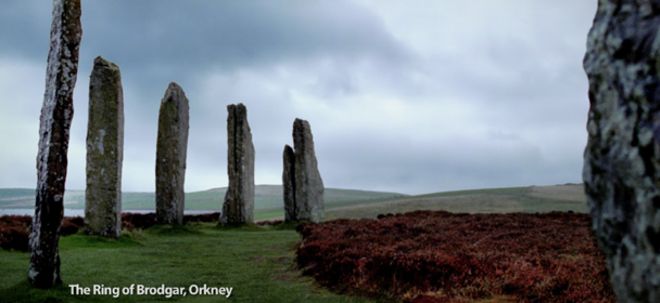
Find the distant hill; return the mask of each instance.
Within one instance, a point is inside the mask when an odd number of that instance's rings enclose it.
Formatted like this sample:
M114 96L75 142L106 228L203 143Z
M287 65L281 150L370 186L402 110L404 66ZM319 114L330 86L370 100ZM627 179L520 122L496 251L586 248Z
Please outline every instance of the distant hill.
M581 184L567 184L563 185L518 187L454 191L412 196L395 193L329 188L325 190L326 219L347 218L373 218L380 214L397 213L419 210L444 210L454 212L485 213L570 211L587 212L586 198ZM278 185L257 185L255 189L255 220L281 219L283 215L282 186ZM209 190L186 193L186 210L206 210L219 211L227 188L215 188ZM34 189L0 189L0 208L32 208L34 203ZM123 210L154 210L154 193L127 192L123 194ZM84 191L74 190L65 194L65 207L72 209L84 209Z
M373 203L369 201L361 202L346 206L329 208L326 212L326 219L345 218L373 218L379 214L400 213L418 210L444 210L452 212L479 213L537 212L563 211L588 212L586 198L582 184L566 184L562 185L517 187L469 190L435 193L415 196L397 197Z
M395 193L342 189L326 188L324 197L327 205L338 206L351 205L358 202L365 202L402 197L406 195ZM220 210L227 187L201 191L186 193L186 210ZM0 188L0 208L33 208L35 190L22 188ZM281 185L256 185L255 190L255 210L279 209L283 208L282 189ZM154 209L155 200L154 193L142 192L125 192L122 196L122 209L127 210L145 210ZM68 190L65 195L64 207L72 209L84 209L84 190Z

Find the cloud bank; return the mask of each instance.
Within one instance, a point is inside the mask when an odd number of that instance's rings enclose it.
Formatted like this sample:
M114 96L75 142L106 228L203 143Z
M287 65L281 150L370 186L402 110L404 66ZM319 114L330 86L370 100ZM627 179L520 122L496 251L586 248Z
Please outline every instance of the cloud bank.
M142 1L119 0L83 2L83 36L69 156L70 162L67 189L84 189L88 82L93 58L100 55L121 66L125 96L125 146L123 188L129 191L153 191L158 107L169 80L180 83L190 99L191 116L186 191L226 186L226 104L238 102L246 103L256 151L256 183L281 184L282 147L291 141L291 124L296 116L310 121L315 139L319 168L327 186L418 193L456 189L573 182L580 181L583 148L586 142L587 82L581 67L586 38L597 3L566 1L405 1L342 0L338 1ZM51 7L38 0L9 0L0 14L0 140L5 143L0 153L0 187L33 187L36 181L35 163L38 137L38 117L42 99Z

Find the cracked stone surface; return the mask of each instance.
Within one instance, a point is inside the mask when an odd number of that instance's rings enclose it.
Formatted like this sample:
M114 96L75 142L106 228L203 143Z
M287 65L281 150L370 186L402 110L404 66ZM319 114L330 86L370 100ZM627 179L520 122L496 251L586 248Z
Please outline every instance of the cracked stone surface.
M585 152L583 177L593 220L593 227L600 246L606 255L613 288L620 302L660 302L660 84L660 5L659 1L601 0L588 39L584 65L589 81L590 108L587 127L589 137Z
M119 237L121 230L121 176L122 172L124 123L123 94L120 71L117 65L100 57L96 57L90 78L89 99L89 112L87 138L87 146L85 208L85 219L86 231L91 234L109 237Z
M183 224L185 201L184 188L186 164L189 124L189 102L182 88L177 84L173 82L169 84L161 103L159 115L156 163L156 215L158 223L178 225Z
M283 157L284 166L283 175L283 184L285 212L285 221L299 221L322 222L324 214L324 185L319 171L314 147L314 143L310 125L308 121L300 119L295 119L293 126L293 135L294 147L285 146Z
M67 156L71 123L73 115L73 92L77 77L79 49L82 32L80 20L81 8L79 0L54 0L53 5L50 44L47 63L46 86L40 118L39 147L37 158L37 182L35 209L29 241L31 253L28 272L28 280L32 285L42 288L48 288L61 284L59 246L59 232L63 215L63 201L68 160Z
M254 199L255 195L254 172L255 151L253 145L251 132L247 117L247 108L242 104L232 104L227 106L228 115L227 119L228 161L228 165L227 169L229 182L227 191L225 195L220 222L222 225L237 225L254 222Z

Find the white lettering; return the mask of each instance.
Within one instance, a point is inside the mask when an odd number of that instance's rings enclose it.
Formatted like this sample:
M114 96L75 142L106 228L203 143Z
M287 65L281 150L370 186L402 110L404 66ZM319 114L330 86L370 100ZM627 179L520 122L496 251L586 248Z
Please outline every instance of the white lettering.
M200 285L193 284L187 287L171 287L164 284L153 287L140 284L131 284L130 286L116 287L105 286L104 284L94 284L90 287L85 287L78 284L68 284L70 295L81 296L97 295L100 296L111 296L118 299L121 295L126 296L160 296L168 299L177 296L186 296L189 294L195 296L223 296L228 299L232 294L234 287L213 287L206 284Z
M210 296L224 296L228 299L231 295L234 287L211 287L206 284L199 286L195 284L189 285L188 292L193 296L197 295Z

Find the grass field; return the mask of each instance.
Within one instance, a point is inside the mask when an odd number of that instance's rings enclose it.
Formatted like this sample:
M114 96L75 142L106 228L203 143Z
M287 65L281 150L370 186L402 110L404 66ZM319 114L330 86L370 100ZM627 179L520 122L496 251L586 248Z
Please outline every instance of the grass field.
M199 302L376 302L372 299L350 297L334 294L315 285L311 278L303 277L294 269L294 247L300 238L294 230L268 227L250 227L230 229L221 229L212 224L194 224L184 228L154 227L141 232L126 233L117 241L109 240L76 234L62 238L60 243L64 286L51 290L41 290L30 288L26 281L26 275L29 253L0 251L0 302L152 302L156 301ZM140 283L149 286L187 286L192 284L233 287L232 295L228 300L220 296L194 296L166 298L149 296L144 297L128 296L114 299L110 296L71 296L66 284L78 284L91 287L93 283L116 287L128 286L133 283Z

